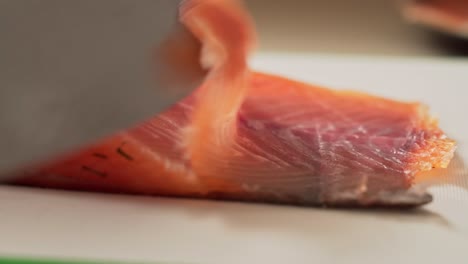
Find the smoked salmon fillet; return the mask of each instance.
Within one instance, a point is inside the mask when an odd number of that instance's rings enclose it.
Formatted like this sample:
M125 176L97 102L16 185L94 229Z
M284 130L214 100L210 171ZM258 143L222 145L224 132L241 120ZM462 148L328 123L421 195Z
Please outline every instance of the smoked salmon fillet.
M14 183L24 185L78 190L198 198L205 198L317 206L416 206L431 202L432 196L412 186L419 173L436 168L446 168L453 156L456 143L447 137L422 104L395 101L356 92L339 91L307 84L272 75L251 71L247 62L248 56L255 45L255 33L252 21L240 2L215 0L187 0L181 5L180 20L203 44L201 63L209 70L205 82L194 93L163 113L136 127L118 133L100 142L45 164L34 165L20 172L23 177Z

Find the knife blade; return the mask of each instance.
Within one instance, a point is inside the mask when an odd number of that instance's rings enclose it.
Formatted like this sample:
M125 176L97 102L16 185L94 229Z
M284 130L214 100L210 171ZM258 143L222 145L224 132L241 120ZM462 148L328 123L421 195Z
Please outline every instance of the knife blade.
M51 0L0 0L0 130L0 174L26 164L43 160L99 139L109 134L133 125L162 111L194 90L203 80L205 73L199 62L200 44L184 27L177 23L179 1L165 0L80 0L73 1Z

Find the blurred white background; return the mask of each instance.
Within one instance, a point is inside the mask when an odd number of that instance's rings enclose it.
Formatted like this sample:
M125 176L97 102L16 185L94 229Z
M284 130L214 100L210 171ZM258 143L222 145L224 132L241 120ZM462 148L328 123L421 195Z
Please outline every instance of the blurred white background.
M260 37L260 49L264 51L301 51L324 53L341 53L406 56L456 56L468 54L468 43L444 38L420 26L414 25L406 21L401 13L401 4L405 1L389 0L294 0L290 1L278 0L247 0L246 3L255 19Z

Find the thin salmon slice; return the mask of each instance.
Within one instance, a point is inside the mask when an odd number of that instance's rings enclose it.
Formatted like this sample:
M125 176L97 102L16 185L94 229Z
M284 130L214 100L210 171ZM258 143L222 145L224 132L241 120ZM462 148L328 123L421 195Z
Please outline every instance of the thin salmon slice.
M181 21L203 44L202 64L210 70L204 84L191 95L165 112L138 126L116 134L98 143L45 164L35 165L21 171L22 179L14 183L33 186L79 190L183 197L220 199L316 206L417 206L430 202L433 198L425 191L414 188L413 184L419 173L436 168L446 168L453 156L456 142L448 138L429 114L425 106L417 103L405 103L355 92L333 90L250 70L247 64L247 58L255 43L255 33L252 21L241 4L236 1L206 0L190 0L181 5Z

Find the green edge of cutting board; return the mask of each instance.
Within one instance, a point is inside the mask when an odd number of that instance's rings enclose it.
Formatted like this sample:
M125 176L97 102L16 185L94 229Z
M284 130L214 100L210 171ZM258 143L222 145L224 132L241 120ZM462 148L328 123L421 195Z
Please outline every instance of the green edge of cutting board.
M149 262L145 263L141 262L129 262L109 261L105 261L101 260L99 261L85 260L63 259L41 258L37 258L5 257L0 257L0 264L164 264L161 262L153 262L149 263Z

